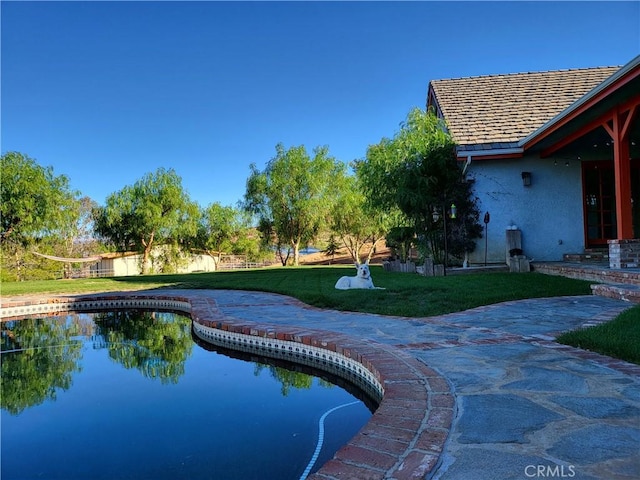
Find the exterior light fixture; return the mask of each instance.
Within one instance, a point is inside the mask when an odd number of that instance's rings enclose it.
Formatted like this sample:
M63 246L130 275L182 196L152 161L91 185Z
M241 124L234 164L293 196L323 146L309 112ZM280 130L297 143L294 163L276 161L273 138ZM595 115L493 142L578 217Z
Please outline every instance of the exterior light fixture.
M450 209L450 218L452 219L456 219L457 213L457 209L456 205L452 203Z
M523 183L523 186L528 187L531 185L531 172L522 172L521 175Z
M434 206L432 213L432 215L434 222L438 222L438 221L440 217L440 213L436 206L435 208Z

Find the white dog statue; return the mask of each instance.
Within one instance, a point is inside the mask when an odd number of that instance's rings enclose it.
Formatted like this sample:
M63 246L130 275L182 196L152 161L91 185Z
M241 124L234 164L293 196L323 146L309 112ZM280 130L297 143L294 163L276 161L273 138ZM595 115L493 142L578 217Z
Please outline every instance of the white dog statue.
M345 276L341 277L335 284L335 288L340 290L355 289L384 289L380 287L375 287L371 278L368 262L363 264L355 263L355 266L357 270L357 274L355 277Z

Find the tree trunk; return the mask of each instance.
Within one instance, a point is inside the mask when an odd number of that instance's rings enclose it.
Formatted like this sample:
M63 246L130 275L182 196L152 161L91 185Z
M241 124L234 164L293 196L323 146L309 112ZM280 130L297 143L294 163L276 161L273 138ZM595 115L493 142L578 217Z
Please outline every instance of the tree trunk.
M379 238L374 240L370 249L367 256L366 263L369 263L374 254L375 253L378 242L383 238L381 237Z
M141 243L144 247L143 255L142 268L142 273L143 275L148 273L148 263L153 243L155 232L152 232L148 242L143 238Z
M298 266L299 264L299 251L300 241L298 241L293 243L294 264L294 266Z
M355 264L359 264L360 260L359 253L361 248L364 244L363 242L359 242L359 240L347 235L341 235L341 239L344 245L352 258L352 259Z
M142 274L144 275L148 273L148 265L149 261L150 251L151 250L149 246L146 246L143 253L142 268Z
M212 259L214 263L214 270L217 271L219 270L219 266L221 258L221 255L219 251L217 252L208 249L204 249L204 253L212 258Z

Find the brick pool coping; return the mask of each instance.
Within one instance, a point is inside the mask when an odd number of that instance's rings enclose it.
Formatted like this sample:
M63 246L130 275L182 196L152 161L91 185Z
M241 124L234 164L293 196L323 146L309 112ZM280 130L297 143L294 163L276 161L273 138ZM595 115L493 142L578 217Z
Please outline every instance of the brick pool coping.
M363 480L394 479L398 480L423 479L437 466L451 427L455 406L455 399L447 381L435 371L399 348L328 331L239 320L223 314L213 299L192 291L183 295L121 292L85 295L40 296L36 298L3 298L0 310L2 321L36 313L44 313L111 308L134 308L135 301L154 300L154 308L187 312L194 322L206 328L259 338L291 342L345 356L361 364L382 386L384 393L378 407L367 424L327 462L315 473L309 476L309 480L346 479ZM96 306L89 308L83 304Z

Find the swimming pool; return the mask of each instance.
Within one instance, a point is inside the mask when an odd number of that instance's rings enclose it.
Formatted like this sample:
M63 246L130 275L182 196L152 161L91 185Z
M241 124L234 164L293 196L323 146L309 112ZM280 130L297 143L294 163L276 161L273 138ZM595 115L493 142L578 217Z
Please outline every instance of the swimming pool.
M254 353L240 354L193 338L190 318L170 313L118 311L107 313L61 315L56 317L3 322L2 327L2 478L110 478L224 478L297 478L320 467L370 419L371 411L354 390L350 392L323 379L281 360L276 363Z

